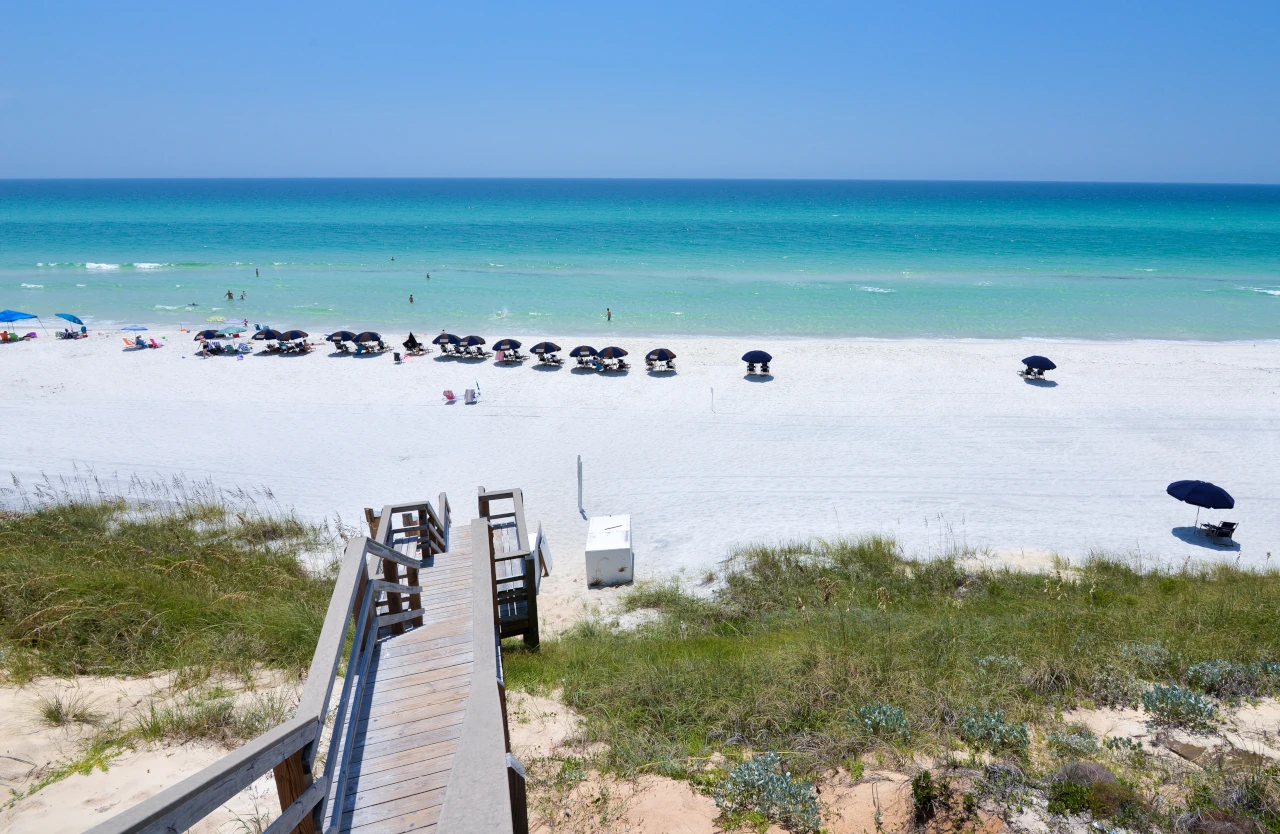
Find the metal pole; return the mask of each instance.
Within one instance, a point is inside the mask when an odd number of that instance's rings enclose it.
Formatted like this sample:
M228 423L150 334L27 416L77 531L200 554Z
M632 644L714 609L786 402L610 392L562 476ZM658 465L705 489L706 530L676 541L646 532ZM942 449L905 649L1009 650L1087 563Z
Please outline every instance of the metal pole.
M581 455L577 456L577 470L578 492L578 504L580 513L584 513L583 502L583 472Z

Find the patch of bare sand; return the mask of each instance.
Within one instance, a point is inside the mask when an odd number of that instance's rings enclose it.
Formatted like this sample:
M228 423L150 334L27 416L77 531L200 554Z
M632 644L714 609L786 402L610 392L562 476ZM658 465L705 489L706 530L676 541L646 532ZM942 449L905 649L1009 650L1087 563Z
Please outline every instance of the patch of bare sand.
M108 760L106 770L95 768L90 774L73 774L28 796L23 795L53 770L80 759L85 747L95 734L109 728L127 728L139 719L151 705L168 705L192 691L173 673L134 678L84 676L74 679L38 678L22 686L0 686L0 786L9 797L22 796L0 808L0 831L79 832L169 787L225 755L229 749L219 744L200 742L177 745L140 745ZM278 813L274 784L268 775L192 830L202 834L239 829L237 819L248 820ZM262 695L294 689L299 685L278 671L264 670L255 675L251 686L236 678L211 678L200 682L198 689L217 687L232 693L238 706ZM90 719L51 727L41 715L41 704L55 698L83 709Z
M191 743L176 747L155 747L127 752L111 762L106 772L96 770L90 775L74 774L37 792L0 813L0 831L48 834L76 834L156 794L225 756L228 751L223 746L206 743ZM255 830L252 821L277 816L279 809L273 777L269 774L189 830L194 834L223 834L243 830ZM248 829L242 829L241 820L248 824Z
M721 830L716 821L720 815L713 799L685 782L656 775L643 775L633 779L622 779L590 769L567 775L565 771L600 751L600 745L586 745L581 738L582 719L556 699L512 692L507 695L513 753L527 766L530 779L531 832L573 834L580 832L630 832L634 834L712 834ZM912 816L909 776L891 771L872 771L856 782L843 768L821 780L817 786L825 829L832 834L856 834L905 830ZM782 832L775 826L769 832Z
M880 830L893 831L904 830L911 819L912 809L910 779L906 774L890 771L869 771L859 780L855 781L847 771L842 768L822 780L817 787L823 812L824 830L834 834L871 834Z
M1141 743L1155 754L1197 764L1254 766L1268 760L1280 762L1280 700L1267 698L1252 704L1247 704L1226 713L1220 727L1213 733L1192 733L1176 729L1153 729L1149 722L1150 716L1141 709L1100 708L1065 710L1062 716L1065 721L1084 724L1100 738L1119 738Z

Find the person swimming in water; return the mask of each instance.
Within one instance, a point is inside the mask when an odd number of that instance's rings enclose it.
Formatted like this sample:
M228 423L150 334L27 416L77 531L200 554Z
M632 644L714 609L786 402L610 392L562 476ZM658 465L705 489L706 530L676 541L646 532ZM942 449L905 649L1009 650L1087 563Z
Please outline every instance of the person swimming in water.
M229 289L226 293L226 299L230 301L234 301L234 293Z

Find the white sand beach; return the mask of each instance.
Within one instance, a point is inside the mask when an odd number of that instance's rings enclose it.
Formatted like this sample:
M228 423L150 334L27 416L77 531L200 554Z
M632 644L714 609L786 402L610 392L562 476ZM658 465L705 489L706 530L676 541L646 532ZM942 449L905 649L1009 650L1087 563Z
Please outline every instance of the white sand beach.
M69 343L47 338L0 348L5 384L0 468L29 487L41 478L91 471L99 478L207 476L223 486L266 487L305 517L362 521L362 507L449 493L456 520L475 515L475 487L523 487L529 518L543 523L555 561L554 593L574 594L581 581L586 522L578 513L575 465L584 458L586 514L632 514L638 577L685 573L697 581L739 542L879 533L895 536L910 554L929 555L967 546L1021 564L1043 564L1050 553L1078 560L1096 551L1179 565L1187 560L1228 559L1257 567L1280 551L1280 344L1100 343L1023 341L620 339L635 361L625 376L543 369L444 359L435 353L396 365L390 356L330 356L327 345L306 356L197 357L189 334L167 332L160 350L123 351L118 332ZM1238 501L1234 511L1201 511L1201 520L1239 522L1236 548L1215 547L1192 527L1197 510L1165 495L1167 483L1184 477L1214 481ZM1059 364L1049 383L1032 384L1016 375L1022 356L1045 353ZM745 378L741 353L762 345L774 354L773 379ZM679 354L677 375L649 375L642 354L660 344ZM440 392L479 386L479 404L444 404ZM600 348L614 339L586 339Z

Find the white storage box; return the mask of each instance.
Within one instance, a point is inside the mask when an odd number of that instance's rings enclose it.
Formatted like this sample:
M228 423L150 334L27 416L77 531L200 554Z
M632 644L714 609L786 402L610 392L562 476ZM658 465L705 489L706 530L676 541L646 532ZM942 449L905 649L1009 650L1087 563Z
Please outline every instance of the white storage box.
M589 585L615 585L629 583L633 580L634 562L631 539L631 524L629 515L593 517L589 521L585 557L587 581Z

